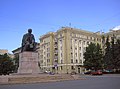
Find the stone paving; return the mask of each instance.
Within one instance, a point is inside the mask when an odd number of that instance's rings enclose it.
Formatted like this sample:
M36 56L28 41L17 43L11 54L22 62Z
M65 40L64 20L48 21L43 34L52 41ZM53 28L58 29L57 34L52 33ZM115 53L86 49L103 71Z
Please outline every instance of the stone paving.
M49 82L62 81L69 80L73 80L84 79L79 77L81 76L77 75L63 74L57 74L53 75L45 74L28 74L24 75L20 74L22 75L18 74L12 74L14 75L0 76L0 81L1 79L0 84L15 84L19 83L17 84L22 83L32 83L45 82Z

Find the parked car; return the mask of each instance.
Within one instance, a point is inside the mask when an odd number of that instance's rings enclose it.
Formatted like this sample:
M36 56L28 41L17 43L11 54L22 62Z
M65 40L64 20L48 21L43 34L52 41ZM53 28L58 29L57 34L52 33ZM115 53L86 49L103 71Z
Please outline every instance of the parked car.
M73 75L77 74L74 70L73 72L72 70L71 75Z
M56 74L50 71L45 71L44 73L51 75L52 75Z
M50 72L49 71L49 75L54 75L56 73Z
M43 73L49 74L50 72L51 71L46 71Z
M113 70L103 70L103 74L113 74L114 73Z
M101 70L96 70L95 72L95 70L91 72L91 75L102 75L103 74Z
M91 74L91 71L88 71L86 72L83 73L87 75Z

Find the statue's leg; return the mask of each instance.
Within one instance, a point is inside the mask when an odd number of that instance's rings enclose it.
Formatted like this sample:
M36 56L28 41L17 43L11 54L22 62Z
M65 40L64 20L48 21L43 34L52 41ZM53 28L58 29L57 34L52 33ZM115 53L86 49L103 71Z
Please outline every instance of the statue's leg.
M23 48L23 51L27 51L27 46L26 44Z
M21 52L23 52L23 45L21 48Z
M25 50L25 45L23 48L23 53Z
M34 43L33 51L36 51L36 45L38 44Z

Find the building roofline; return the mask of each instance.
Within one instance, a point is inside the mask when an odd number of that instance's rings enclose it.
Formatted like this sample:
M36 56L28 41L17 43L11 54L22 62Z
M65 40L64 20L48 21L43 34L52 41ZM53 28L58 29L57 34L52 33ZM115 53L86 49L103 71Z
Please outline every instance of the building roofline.
M78 32L84 34L90 34L91 35L92 34L100 36L100 34L101 36L100 31L97 32L93 32L81 29L74 28L68 27L64 27L60 28L58 31L57 29L57 33L58 33L65 30L74 31L76 31L76 34Z
M49 32L41 36L40 37L39 39L43 39L51 35L55 34L55 32Z
M14 52L21 49L21 47L19 47L17 48L11 52L15 53Z

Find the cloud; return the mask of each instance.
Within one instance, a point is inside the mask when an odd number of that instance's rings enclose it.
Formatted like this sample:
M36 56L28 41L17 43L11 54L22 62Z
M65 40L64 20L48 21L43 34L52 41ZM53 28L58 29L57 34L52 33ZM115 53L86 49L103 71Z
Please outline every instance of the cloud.
M111 30L120 30L120 25L115 27Z

